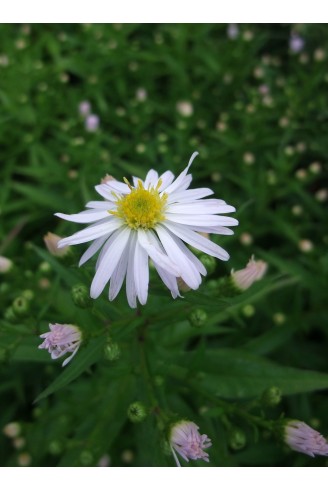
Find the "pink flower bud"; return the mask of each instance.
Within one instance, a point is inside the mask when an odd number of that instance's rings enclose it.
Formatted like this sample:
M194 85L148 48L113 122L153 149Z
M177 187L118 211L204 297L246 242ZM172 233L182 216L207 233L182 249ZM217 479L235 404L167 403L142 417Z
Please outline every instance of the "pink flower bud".
M284 429L285 429L284 438L285 442L292 450L303 453L314 458L315 455L328 456L328 445L327 441L320 433L301 421L293 420L287 423Z
M170 437L170 444L175 461L177 466L181 466L176 454L176 451L185 461L189 462L189 459L194 460L201 459L207 462L209 461L208 455L204 450L212 445L210 440L206 434L201 435L198 430L199 428L194 422L186 421L180 421L171 428Z

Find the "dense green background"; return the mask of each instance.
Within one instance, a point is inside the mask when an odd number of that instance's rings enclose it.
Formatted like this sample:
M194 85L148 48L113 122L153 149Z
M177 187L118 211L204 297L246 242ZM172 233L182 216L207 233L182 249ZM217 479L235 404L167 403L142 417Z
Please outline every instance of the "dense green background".
M1 400L0 427L14 420L20 421L26 445L17 451L6 437L0 435L0 465L18 465L21 452L31 454L31 465L96 465L102 454L110 454L112 465L174 465L173 458L163 450L163 436L153 412L139 425L127 421L126 408L136 399L148 403L147 373L143 373L143 348L149 355L150 374L162 407L196 422L212 440L209 465L279 466L325 465L325 458L313 459L291 452L266 431L257 433L243 416L216 407L215 398L235 401L248 413L248 401L273 385L283 389L282 405L266 412L263 417L276 419L282 414L305 421L328 434L328 402L325 390L328 386L327 328L327 167L328 141L326 133L328 114L327 25L240 25L237 39L227 38L227 25L66 25L0 25L0 70L1 132L0 253L14 261L14 270L0 277L0 394ZM139 317L127 307L124 293L111 305L104 294L88 311L75 307L69 289L79 281L90 287L94 264L79 270L76 266L84 247L76 247L70 261L63 264L45 251L42 237L48 230L66 236L78 230L80 226L55 219L54 212L80 212L87 200L97 199L93 188L107 172L118 179L136 174L143 178L148 169L182 171L194 151L201 153L192 166L193 186L209 186L221 198L236 207L240 224L233 237L217 237L231 255L229 263L219 263L198 292L185 294L185 300L174 301L153 275L149 301ZM74 323L95 336L65 370L37 348L39 334L47 329L48 322ZM216 289L217 280L234 269L243 268L252 254L270 263L267 278L236 299L221 301ZM101 120L98 132L86 132L77 105L87 99ZM108 338L98 333L109 326L123 353L119 361L103 360L103 347ZM8 312L14 300L27 288L35 292L27 313L13 319ZM230 449L230 424L246 431L247 445L239 451ZM296 31L305 39L305 47L299 55L289 51L290 32ZM196 306L208 314L201 328L190 325L188 317ZM181 100L192 104L192 114L184 117L176 107ZM55 380L51 395L32 405L37 396ZM140 330L147 328L145 345L140 349ZM147 92L146 100L138 100L136 93L141 87ZM303 240L310 240L310 251L302 250ZM67 386L68 382L86 370L83 375ZM299 370L312 370L323 373L306 373ZM261 417L262 407L253 409Z

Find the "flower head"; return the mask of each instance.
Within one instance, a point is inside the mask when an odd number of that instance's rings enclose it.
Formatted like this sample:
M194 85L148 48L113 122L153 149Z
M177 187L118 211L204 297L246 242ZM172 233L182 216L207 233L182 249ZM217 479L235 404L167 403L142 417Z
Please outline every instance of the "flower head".
M189 462L189 459L194 460L201 459L207 462L209 461L208 455L204 450L211 446L211 441L206 434L201 435L198 430L199 428L194 422L188 421L180 421L171 428L169 440L173 455L177 466L181 466L176 454L176 451L185 461Z
M267 270L267 263L261 260L255 260L253 255L244 269L234 272L233 270L231 273L231 277L234 284L238 289L243 291L247 289L255 282L259 280L263 277Z
M328 445L327 441L320 433L301 421L295 420L290 420L285 426L284 431L284 438L285 442L292 450L306 454L309 456L314 457L315 455L328 456Z
M229 260L229 254L217 244L202 236L200 232L229 235L234 233L226 226L234 226L239 223L236 219L220 215L235 211L235 208L218 199L201 199L214 193L209 188L188 189L192 179L188 172L190 166L197 153L193 153L187 168L175 179L172 172L168 171L159 176L156 170L150 170L144 181L133 176L133 186L125 179L124 183L113 180L96 186L96 190L105 199L101 201L92 201L86 204L87 210L77 214L70 215L59 213L55 214L60 218L79 223L94 223L84 229L60 241L59 247L94 241L81 258L79 266L83 264L101 249L96 266L96 272L91 285L90 296L96 299L102 292L106 285L110 281L109 300L113 300L119 292L125 278L128 303L133 308L137 306L137 297L142 305L146 303L148 294L149 271L148 260L152 259L154 266L165 285L170 289L173 298L180 296L176 278L182 278L186 285L195 290L201 285L201 275L206 275L206 270L202 263L187 247L184 242L207 254L223 260Z
M47 349L52 359L57 359L71 352L71 355L65 359L62 365L64 367L76 354L80 346L82 339L82 334L78 327L70 324L49 324L50 331L39 336L45 341L38 347L41 349Z

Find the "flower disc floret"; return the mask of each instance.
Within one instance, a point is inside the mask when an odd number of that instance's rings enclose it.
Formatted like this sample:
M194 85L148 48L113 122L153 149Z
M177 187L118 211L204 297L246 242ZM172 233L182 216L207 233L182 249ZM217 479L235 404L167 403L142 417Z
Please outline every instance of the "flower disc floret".
M165 219L164 213L167 199L167 195L164 193L161 194L157 191L161 184L161 180L155 188L151 187L146 190L141 180L139 180L137 188L133 188L128 182L131 192L125 196L116 199L116 210L110 210L109 213L124 220L127 225L134 230L140 229L153 229L157 224Z

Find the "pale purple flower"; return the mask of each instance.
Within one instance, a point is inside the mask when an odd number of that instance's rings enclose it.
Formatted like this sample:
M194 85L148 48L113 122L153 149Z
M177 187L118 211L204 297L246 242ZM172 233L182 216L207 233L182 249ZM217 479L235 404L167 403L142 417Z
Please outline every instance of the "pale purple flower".
M292 52L297 54L298 53L302 51L304 49L305 43L304 39L297 33L291 33L291 35L289 41L289 47Z
M64 367L76 354L80 346L82 339L81 332L77 326L66 324L49 324L50 331L39 336L46 340L38 347L41 349L47 349L52 359L57 359L71 352L71 355L65 359L62 365Z
M85 118L86 117L90 114L91 110L91 105L89 101L82 101L79 105L78 110L79 108L79 113L81 116Z
M253 255L245 268L238 271L231 271L231 277L233 282L236 287L241 290L245 290L249 288L253 283L259 280L263 277L267 270L267 263L261 260L255 260Z
M180 421L172 427L170 434L170 446L177 466L181 466L177 456L176 452L188 463L189 459L194 460L201 459L209 463L209 456L204 450L212 445L211 441L206 434L201 435L198 430L199 428L194 422L188 421Z
M239 34L239 29L237 24L231 23L233 24L229 24L227 30L227 35L229 39L233 40L237 38Z
M86 131L91 132L95 132L98 130L100 121L98 116L94 114L91 114L87 116L85 120L85 127Z
M286 423L284 438L285 442L292 450L303 453L314 458L315 455L328 456L328 445L327 441L320 433L301 421L293 420Z

